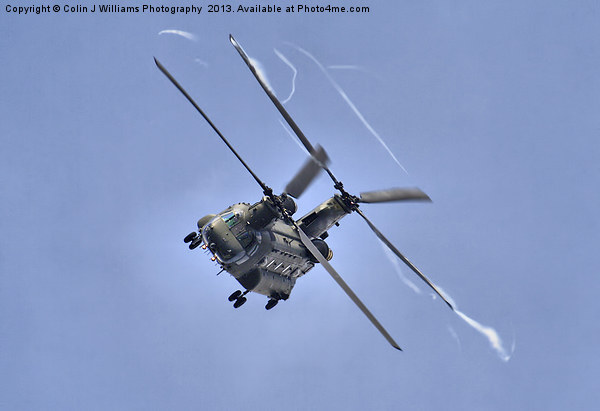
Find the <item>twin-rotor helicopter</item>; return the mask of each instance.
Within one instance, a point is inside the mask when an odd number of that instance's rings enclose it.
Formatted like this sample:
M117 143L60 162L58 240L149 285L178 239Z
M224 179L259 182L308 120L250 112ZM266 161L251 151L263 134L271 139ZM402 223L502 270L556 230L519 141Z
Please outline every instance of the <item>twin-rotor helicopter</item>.
M366 216L359 206L363 203L414 201L431 201L425 193L417 188L395 188L361 193L357 196L348 193L328 167L328 156L322 147L312 145L264 81L239 43L230 35L230 41L267 95L310 155L309 159L287 185L283 194L277 195L256 175L204 112L186 91L155 57L155 63L160 70L180 91L202 116L247 170L262 189L264 198L254 204L242 203L235 204L218 213L204 216L197 223L198 230L187 235L184 240L192 250L201 247L213 254L212 259L237 280L243 289L235 291L228 298L237 309L247 301L246 295L251 292L262 294L268 298L265 308L270 311L279 301L288 299L297 280L313 268L317 264L321 264L343 290L394 348L402 350L390 335L329 263L333 255L332 251L325 241L331 228L347 215L357 213L385 245L442 298L450 308L454 309L438 288L393 245ZM305 215L297 219L293 216L297 209L295 202L319 173L323 169L331 179L337 192Z

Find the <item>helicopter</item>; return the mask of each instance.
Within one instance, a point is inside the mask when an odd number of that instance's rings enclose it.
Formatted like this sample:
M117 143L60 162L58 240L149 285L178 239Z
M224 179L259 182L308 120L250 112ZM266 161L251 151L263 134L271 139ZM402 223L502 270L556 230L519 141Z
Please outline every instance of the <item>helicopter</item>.
M310 156L301 168L286 186L284 192L278 195L257 176L201 108L155 56L155 65L186 98L231 151L262 189L263 196L257 203L237 203L216 214L208 214L197 221L197 229L183 238L191 250L201 247L212 255L211 259L237 280L244 290L236 290L228 298L235 308L241 307L247 300L246 295L251 292L264 295L268 298L265 308L269 310L275 307L279 301L288 299L297 280L320 263L323 267L391 345L398 350L403 350L330 264L333 253L326 240L332 227L337 226L342 218L356 212L381 241L437 294L454 311L453 306L433 283L391 243L360 209L360 204L411 201L431 201L430 197L418 188L395 188L365 192L356 196L347 192L342 182L337 179L329 168L329 157L321 145L313 146L266 83L242 47L230 33L229 40L253 75ZM322 169L329 175L336 193L297 220L293 216L298 209L294 199L298 199Z

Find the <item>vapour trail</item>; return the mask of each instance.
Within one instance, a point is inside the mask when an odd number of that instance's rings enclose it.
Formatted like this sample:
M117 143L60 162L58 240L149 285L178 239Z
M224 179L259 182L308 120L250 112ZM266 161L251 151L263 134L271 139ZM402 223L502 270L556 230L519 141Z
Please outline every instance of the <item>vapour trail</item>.
M421 290L409 279L405 276L402 270L397 257L393 253L384 243L379 240L380 245L389 261L392 263L398 276L403 283L410 288L417 294L421 294Z
M285 43L293 47L313 61L324 74L330 83L336 90L348 105L363 124L380 143L403 171L407 174L409 174L404 167L399 161L384 141L368 122L347 95L341 87L332 77L327 70L312 54L298 46L291 43Z
M448 325L447 329L451 335L455 340L456 341L460 351L461 349L462 351L462 346L459 338L458 335L454 329L449 325Z
M282 104L285 104L290 101L295 92L295 83L297 75L297 70L291 62L282 54L276 49L274 49L275 54L287 65L293 70L292 87L292 89L290 94L283 102L282 100Z
M512 355L512 351L509 355L504 347L501 339L496 331L491 327L485 326L474 320L459 310L455 310L456 314L464 320L468 324L487 338L490 343L491 347L495 350L500 358L505 362L509 361ZM514 346L514 340L513 342L513 348Z
M172 34L180 36L192 41L197 41L197 36L189 32L184 31L180 30L170 29L166 29L168 30L163 30L158 33L159 35L166 34Z
M513 340L511 346L511 356L512 356L515 350L516 346L516 338L514 328L513 329Z
M311 156L309 152L307 150L300 142L297 137L292 132L280 118L279 122L287 133L298 146L310 157Z
M249 57L249 59L251 63L255 68L258 75L270 91L275 95L277 95L276 94L271 85L266 74L266 72L263 67L261 63L257 60L253 58Z
M515 348L515 341L514 336L510 354L509 355L504 347L501 339L496 330L491 327L485 326L474 320L462 312L458 310L457 305L453 298L438 285L435 285L454 308L454 312L469 325L488 339L491 346L505 363L511 358ZM394 265L395 270L402 281L417 294L422 294L419 288L407 278L403 274L400 265L395 255L380 241L381 246L390 262ZM460 341L455 331L448 325L451 334L457 341L460 347ZM433 294L431 294L434 299L438 298Z
M506 351L499 335L494 328L487 326L481 324L460 311L459 311L455 302L441 287L437 286L440 291L449 302L455 307L454 312L469 325L488 339L490 345L504 362L508 362L514 351L515 341L513 338L513 348L510 354Z

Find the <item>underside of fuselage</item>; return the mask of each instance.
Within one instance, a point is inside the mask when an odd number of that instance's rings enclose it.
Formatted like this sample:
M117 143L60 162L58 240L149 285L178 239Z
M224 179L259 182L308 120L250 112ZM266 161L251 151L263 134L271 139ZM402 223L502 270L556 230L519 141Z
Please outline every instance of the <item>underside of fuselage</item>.
M256 234L258 246L251 255L247 255L247 259L243 258L236 262L227 265L223 268L237 279L245 289L279 300L286 300L289 296L297 278L301 277L314 267L308 252L293 229L281 219L277 219Z

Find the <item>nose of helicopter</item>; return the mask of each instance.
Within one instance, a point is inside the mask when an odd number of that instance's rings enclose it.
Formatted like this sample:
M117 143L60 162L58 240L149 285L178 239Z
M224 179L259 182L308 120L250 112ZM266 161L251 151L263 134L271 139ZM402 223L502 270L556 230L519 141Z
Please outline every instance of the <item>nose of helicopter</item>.
M235 261L243 256L245 252L244 249L236 238L231 232L225 221L219 216L218 216L205 225L202 230L202 236L205 243L221 262L226 263L230 263Z

